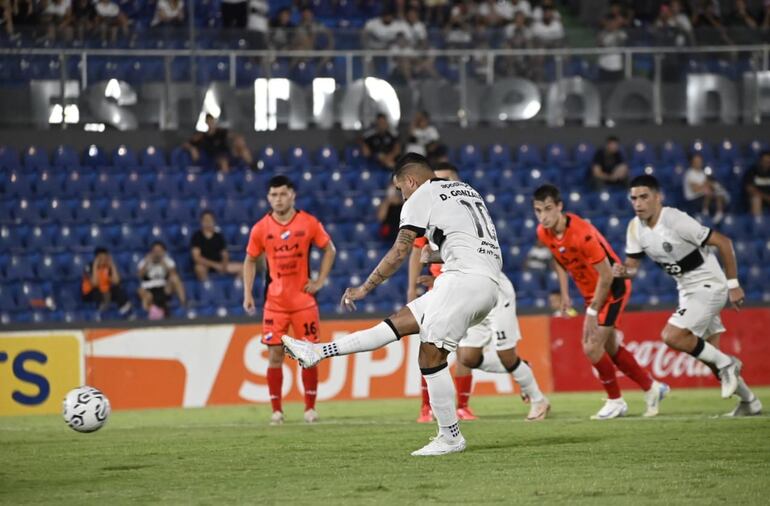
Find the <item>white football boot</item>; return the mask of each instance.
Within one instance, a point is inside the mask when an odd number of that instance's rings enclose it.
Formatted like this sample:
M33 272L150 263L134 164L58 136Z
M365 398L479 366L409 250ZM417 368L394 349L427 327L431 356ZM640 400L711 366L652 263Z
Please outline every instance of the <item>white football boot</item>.
M288 355L298 361L303 368L309 368L313 367L321 361L322 357L315 349L312 343L292 338L292 337L285 335L280 338Z
M466 447L466 442L463 436L460 435L452 441L442 434L430 439L432 441L422 448L411 453L412 456L437 456L464 451Z
M729 417L740 417L761 415L762 411L762 405L759 399L755 395L752 401L739 401L739 402L732 412L723 415Z
M270 426L271 425L282 425L284 421L284 414L280 411L274 411L271 416Z
M628 408L627 403L621 398L616 399L607 399L604 405L595 415L591 416L591 420L602 420L611 419L624 416L627 412Z
M310 424L315 423L319 421L319 416L316 410L314 409L309 409L304 412L304 420L305 422Z
M535 402L531 402L530 409L525 421L540 421L545 419L551 408L549 400L545 396L541 401Z
M645 417L655 417L659 412L660 403L670 391L670 387L666 384L655 380L649 390L645 392L644 397L645 395L646 410L643 415Z
M722 398L727 399L734 394L738 386L738 381L743 363L735 357L731 357L731 363L725 367L719 369L719 376L721 384L721 392Z

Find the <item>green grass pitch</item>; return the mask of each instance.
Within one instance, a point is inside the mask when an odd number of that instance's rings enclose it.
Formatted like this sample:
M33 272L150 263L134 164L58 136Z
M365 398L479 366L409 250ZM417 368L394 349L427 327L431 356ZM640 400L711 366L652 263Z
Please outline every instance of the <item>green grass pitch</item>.
M515 397L475 397L471 402L481 420L461 424L469 446L465 453L435 458L414 458L408 454L428 442L435 426L414 424L419 400L405 400L320 403L321 423L310 427L301 422L302 405L287 405L287 424L270 428L268 406L114 412L105 428L94 434L76 434L57 416L0 418L0 504L106 504L143 503L190 504L489 504L493 503L600 504L768 504L770 500L770 416L736 419L714 418L732 408L735 402L721 400L716 389L674 391L657 419L641 419L643 403L640 393L627 393L631 413L625 419L598 422L587 419L603 402L599 393L552 395L552 418L542 423L524 423L526 407ZM756 390L770 408L770 387Z

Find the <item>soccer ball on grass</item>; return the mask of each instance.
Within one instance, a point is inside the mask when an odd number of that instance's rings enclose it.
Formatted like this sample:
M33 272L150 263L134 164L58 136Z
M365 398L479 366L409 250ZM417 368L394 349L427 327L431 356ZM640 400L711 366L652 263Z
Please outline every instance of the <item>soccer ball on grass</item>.
M97 431L106 423L111 411L110 403L107 397L98 389L88 386L82 386L69 391L63 400L63 418L69 427L78 432L87 433Z

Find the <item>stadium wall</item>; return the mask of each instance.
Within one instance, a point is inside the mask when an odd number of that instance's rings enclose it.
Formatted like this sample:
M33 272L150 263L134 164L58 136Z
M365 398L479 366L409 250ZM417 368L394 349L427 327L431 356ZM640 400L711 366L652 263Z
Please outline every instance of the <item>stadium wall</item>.
M114 329L44 330L0 333L0 415L10 415L60 412L61 400L69 389L84 383L100 388L108 395L115 409L182 407L259 403L269 401L266 379L267 349L260 342L260 324L218 324ZM320 365L319 400L415 397L420 394L420 377L417 362L418 340L414 335L375 352L335 358ZM551 318L541 315L527 315L520 318L523 337L519 354L530 362L544 392L597 390L599 385L581 351L582 319ZM669 351L657 337L669 315L668 311L627 313L623 322L624 342L642 364L674 387L701 387L718 385L708 369L688 355ZM770 308L750 308L738 313L725 310L723 316L728 330L722 348L744 359L744 376L751 385L770 385L770 340L766 339L770 322ZM474 394L510 394L516 391L510 376L475 372ZM324 320L321 337L326 341L374 324L375 320ZM284 364L284 394L288 400L301 400L302 386L295 361ZM622 379L626 387L632 387L626 378Z
M454 147L469 143L485 147L492 144L530 143L539 146L557 142L562 143L571 148L582 142L589 142L600 146L608 135L617 135L623 143L628 144L640 139L648 143L660 143L671 140L687 146L697 139L716 144L727 138L737 144L747 144L757 139L764 139L767 135L767 125L734 125L712 124L697 126L667 124L662 128L649 124L623 125L612 128L598 127L568 126L554 128L523 121L506 128L482 127L464 128L448 125L439 127L443 142ZM101 133L85 132L79 128L72 127L67 129L53 128L49 130L19 129L0 129L3 144L15 146L20 149L32 145L43 147L50 151L63 144L72 146L81 151L93 143L109 151L121 145L126 145L135 149L141 149L151 145L160 146L169 151L187 141L192 134L193 130L163 131L145 129L130 131L109 130ZM336 129L328 130L312 130L296 131L284 129L267 132L243 132L249 145L254 149L270 144L279 149L284 150L300 145L310 151L326 145L331 145L341 149L354 142L359 132Z

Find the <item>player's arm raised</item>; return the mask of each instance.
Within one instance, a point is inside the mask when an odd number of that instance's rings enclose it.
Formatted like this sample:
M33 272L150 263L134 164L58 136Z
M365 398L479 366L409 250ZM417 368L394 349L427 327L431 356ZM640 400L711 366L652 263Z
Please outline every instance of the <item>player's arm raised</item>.
M243 266L243 282L244 298L243 307L247 314L252 315L256 313L256 308L253 293L253 288L255 277L263 255L253 256L247 254L244 259Z
M309 280L304 289L306 293L314 294L318 292L323 286L331 271L336 255L336 248L333 242L330 239L327 244L323 249L324 253L322 258L318 277L314 281L313 279Z
M345 307L351 310L355 309L354 301L362 299L377 286L392 276L398 269L410 253L413 248L413 243L417 236L417 232L408 228L401 228L393 245L368 277L364 283L358 287L350 287L344 292L341 303Z
M731 239L720 233L712 230L708 238L704 244L716 247L719 253L728 282L728 293L729 299L734 308L738 310L743 303L745 297L743 289L739 286L738 275L737 260Z

